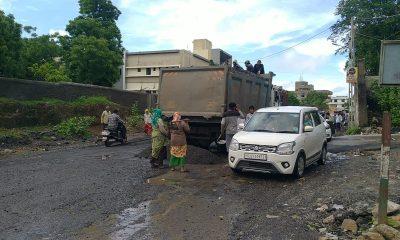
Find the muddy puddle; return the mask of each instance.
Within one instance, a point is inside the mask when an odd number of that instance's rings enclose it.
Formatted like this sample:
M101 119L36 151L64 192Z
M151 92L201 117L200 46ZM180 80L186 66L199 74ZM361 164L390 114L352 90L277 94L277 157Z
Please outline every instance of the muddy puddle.
M150 218L149 209L150 201L141 202L137 207L124 209L123 211L118 214L113 214L106 218L104 221L93 224L86 228L81 231L78 235L77 239L99 239L118 240L141 239L150 239L146 230L148 227L150 222Z

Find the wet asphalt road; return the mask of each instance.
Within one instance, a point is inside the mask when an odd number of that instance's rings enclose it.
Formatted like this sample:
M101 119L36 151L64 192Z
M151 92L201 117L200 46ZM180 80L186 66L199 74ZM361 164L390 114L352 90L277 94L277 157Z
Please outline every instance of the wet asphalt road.
M0 239L257 239L315 239L319 232L310 228L320 216L314 210L318 201L348 205L357 200L375 199L375 192L369 186L377 187L379 165L375 160L363 157L353 161L346 157L341 160L333 159L325 166L314 166L308 170L305 179L298 181L282 176L276 176L247 174L240 176L233 175L224 162L208 165L189 165L189 173L182 174L165 170L151 170L147 159L137 155L149 147L148 141L134 144L109 148L102 146L95 146L4 157L0 159ZM337 152L352 146L358 148L379 146L379 142L357 137L349 137L342 141L335 140L328 145L331 152Z
M153 199L156 187L143 184L145 180L158 172L149 168L147 159L135 157L137 153L148 147L148 142L108 148L97 146L50 152L36 153L25 156L12 156L0 159L0 239L71 239L83 228L110 215L121 211L147 199Z

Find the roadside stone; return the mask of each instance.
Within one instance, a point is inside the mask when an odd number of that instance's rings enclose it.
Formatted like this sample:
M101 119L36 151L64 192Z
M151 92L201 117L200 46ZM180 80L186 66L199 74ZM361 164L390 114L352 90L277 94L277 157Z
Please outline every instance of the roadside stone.
M363 233L359 238L356 239L359 240L385 240L385 239L381 234L374 232L365 232L367 233Z
M394 213L400 210L400 205L391 201L388 201L387 214L389 215ZM378 213L378 204L376 204L373 209L372 212L373 216L376 217L377 217Z
M338 237L335 235L330 233L326 233L326 235L324 236L319 237L319 240L338 240Z
M333 208L331 209L340 210L344 209L344 206L342 205L335 204L331 207Z
M331 215L329 216L324 219L323 218L323 223L326 224L330 224L334 222L335 220L335 219L334 215Z
M383 224L382 224L375 226L375 230L388 240L400 240L400 232L394 228L391 227Z
M13 153L13 150L9 149L4 149L3 152L5 154L9 154Z
M327 229L325 228L320 228L318 229L320 233L323 233L327 231Z
M351 231L353 233L357 233L358 227L356 221L355 221L351 219L345 219L342 223L341 228L345 231Z
M328 210L329 206L328 208L328 205L324 204L323 205L317 208L316 210L320 212L324 212Z
M266 218L270 219L279 218L279 216L274 215L270 215L268 214L267 213Z

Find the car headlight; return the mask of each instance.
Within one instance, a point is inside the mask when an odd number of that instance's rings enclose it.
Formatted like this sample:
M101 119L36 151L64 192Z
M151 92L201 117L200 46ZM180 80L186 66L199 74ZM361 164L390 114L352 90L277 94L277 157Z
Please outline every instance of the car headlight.
M292 142L284 143L277 146L276 153L282 155L290 155L294 153L294 151L293 149L296 143L294 141Z
M232 140L230 144L229 149L233 151L238 151L239 149L239 143L236 139L232 139Z

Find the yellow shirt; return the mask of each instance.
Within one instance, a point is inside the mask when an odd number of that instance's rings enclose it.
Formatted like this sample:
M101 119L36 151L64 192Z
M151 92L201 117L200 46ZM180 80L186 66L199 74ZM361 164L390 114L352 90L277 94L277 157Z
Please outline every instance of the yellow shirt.
M108 124L108 118L111 114L111 112L109 111L105 111L107 110L103 111L102 115L101 116L101 124Z

